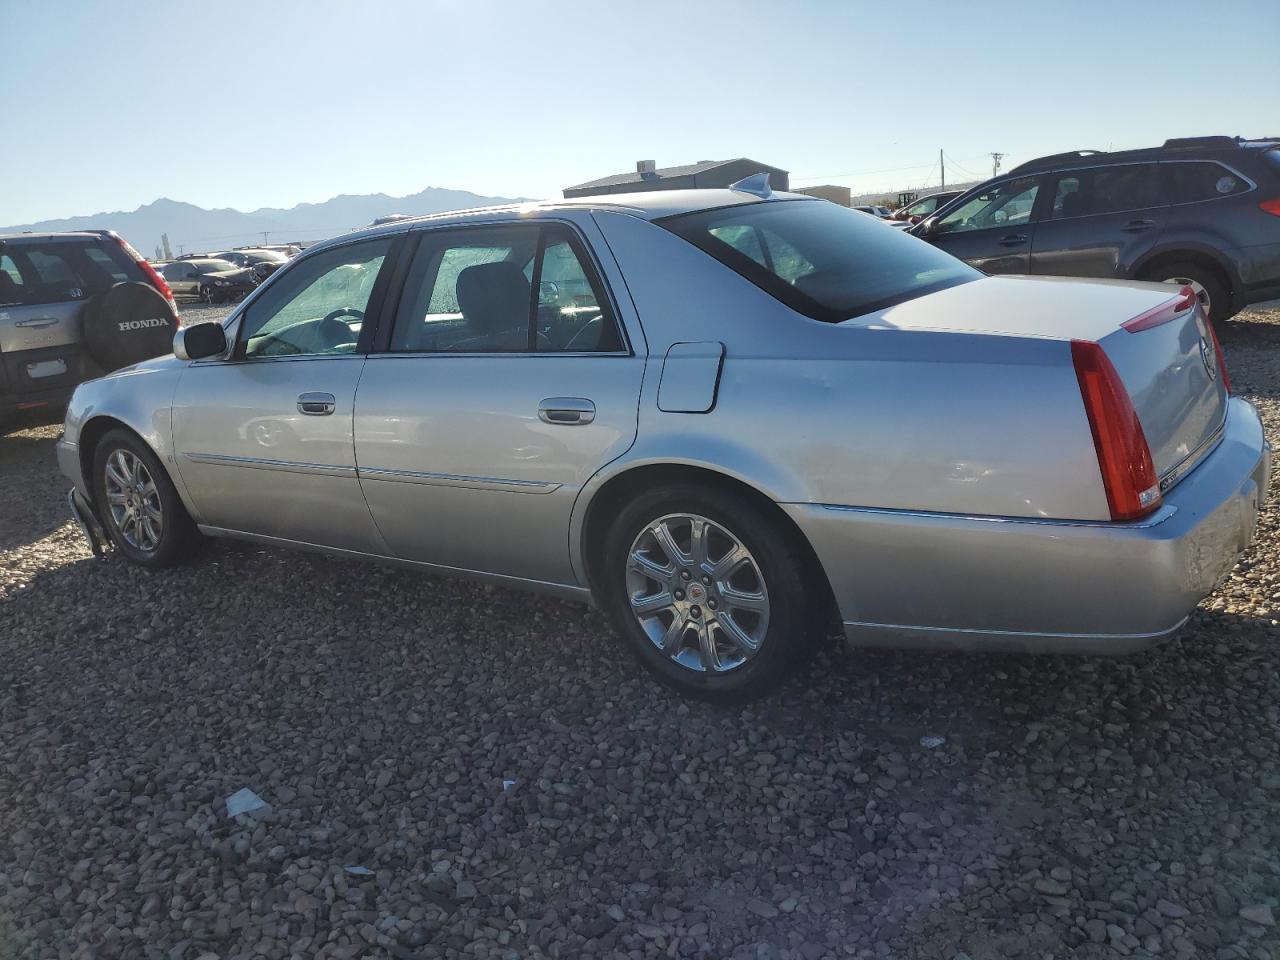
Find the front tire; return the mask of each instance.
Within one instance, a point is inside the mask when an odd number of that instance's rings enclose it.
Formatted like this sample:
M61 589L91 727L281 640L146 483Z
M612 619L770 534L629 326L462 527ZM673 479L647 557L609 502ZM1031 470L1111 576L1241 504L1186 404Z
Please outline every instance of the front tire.
M643 664L669 686L698 699L740 703L777 689L808 657L819 641L827 612L825 582L786 521L739 494L689 485L674 485L643 493L620 511L606 537L602 585L607 607L629 646Z
M114 429L105 434L93 453L93 490L100 520L118 551L134 564L156 568L176 565L190 554L198 534L167 473L154 453L140 438L125 429Z

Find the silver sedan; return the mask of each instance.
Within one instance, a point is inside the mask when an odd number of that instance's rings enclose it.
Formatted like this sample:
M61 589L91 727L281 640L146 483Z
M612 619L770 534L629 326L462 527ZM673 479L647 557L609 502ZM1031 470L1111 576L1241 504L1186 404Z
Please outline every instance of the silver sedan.
M71 402L58 454L82 526L131 561L151 568L180 561L201 535L233 537L474 577L600 604L642 662L675 688L710 699L742 699L776 686L837 623L853 643L1121 653L1174 633L1249 541L1267 481L1268 455L1256 411L1231 393L1220 350L1193 294L1176 286L985 276L927 244L831 203L744 185L731 191L672 191L495 208L396 222L309 248L255 291L222 323L180 329L170 355L80 386Z

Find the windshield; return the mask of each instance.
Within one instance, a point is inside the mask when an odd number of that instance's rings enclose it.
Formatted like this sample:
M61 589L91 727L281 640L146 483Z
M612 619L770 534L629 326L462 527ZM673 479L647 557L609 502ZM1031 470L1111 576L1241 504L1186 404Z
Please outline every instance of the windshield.
M824 201L776 201L738 205L665 218L655 222L689 241L797 311L819 321L840 322L980 277L980 273L949 254L899 231L892 231L857 211Z
M227 271L237 269L236 264L223 260L200 260L196 261L191 261L197 271L202 274Z

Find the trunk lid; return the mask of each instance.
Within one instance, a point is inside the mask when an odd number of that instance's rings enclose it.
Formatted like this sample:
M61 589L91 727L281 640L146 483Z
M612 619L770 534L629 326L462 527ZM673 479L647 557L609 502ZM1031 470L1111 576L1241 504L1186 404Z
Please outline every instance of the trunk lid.
M1173 285L1040 277L990 277L950 288L845 322L851 326L1099 342L1126 387L1143 428L1163 491L1169 489L1207 451L1226 418L1228 393L1217 368L1217 346L1198 304L1189 309L1171 309L1181 292ZM1125 323L1151 314L1149 322L1126 329Z

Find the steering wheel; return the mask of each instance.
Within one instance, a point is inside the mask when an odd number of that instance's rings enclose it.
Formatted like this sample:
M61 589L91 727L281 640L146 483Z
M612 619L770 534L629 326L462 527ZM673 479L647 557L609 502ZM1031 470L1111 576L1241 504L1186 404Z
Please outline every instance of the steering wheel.
M363 321L365 312L351 307L343 307L330 312L316 324L318 337L322 339L326 347L332 348L352 342L353 332L348 324L338 318L345 316L350 316Z
M364 317L364 311L351 307L343 307L332 311L323 318L321 324L326 325L344 315L355 317L357 319L363 321Z

